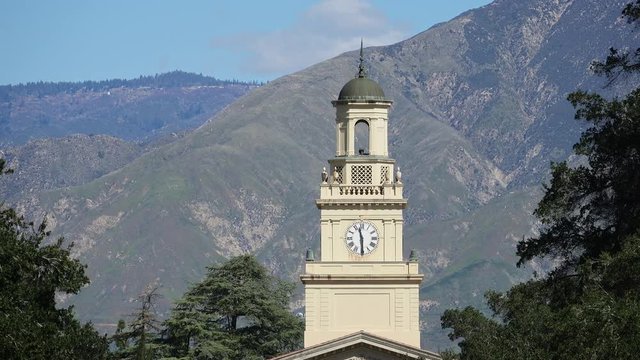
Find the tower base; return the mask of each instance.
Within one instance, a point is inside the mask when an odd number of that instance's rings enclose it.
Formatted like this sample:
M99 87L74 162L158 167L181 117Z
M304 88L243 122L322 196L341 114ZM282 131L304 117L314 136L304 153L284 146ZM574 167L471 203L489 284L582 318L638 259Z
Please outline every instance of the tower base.
M415 347L420 347L419 306L419 285L424 275L418 273L418 262L307 262L306 273L300 276L305 286L305 333L304 346L308 347L363 330L376 335Z

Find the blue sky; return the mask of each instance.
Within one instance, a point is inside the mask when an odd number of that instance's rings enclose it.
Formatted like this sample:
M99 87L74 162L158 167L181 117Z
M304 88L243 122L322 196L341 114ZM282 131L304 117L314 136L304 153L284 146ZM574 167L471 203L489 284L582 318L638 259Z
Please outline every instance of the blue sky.
M200 73L223 79L258 80L271 80L358 47L362 36L366 46L391 44L416 34L439 22L446 21L469 9L486 5L490 0L270 0L253 1L229 0L156 1L112 0L105 1L83 0L0 0L0 84L13 84L32 81L72 81L129 78L176 70Z

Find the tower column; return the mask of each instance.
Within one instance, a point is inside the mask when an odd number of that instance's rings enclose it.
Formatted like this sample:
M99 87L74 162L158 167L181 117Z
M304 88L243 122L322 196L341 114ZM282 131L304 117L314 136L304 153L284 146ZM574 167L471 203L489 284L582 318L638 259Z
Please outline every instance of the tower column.
M366 77L362 48L357 76L345 84L336 100L332 102L336 110L336 157L329 160L331 176L325 172L316 205L320 211L320 261L308 261L301 279L304 285L307 303L305 318L305 348L360 331L364 331L416 347L420 347L418 289L424 275L419 273L417 263L403 260L403 211L407 204L402 192L402 184L394 181L395 160L388 156L388 115L392 102L386 98L379 85ZM368 152L359 153L356 147L356 123L361 120L368 121Z

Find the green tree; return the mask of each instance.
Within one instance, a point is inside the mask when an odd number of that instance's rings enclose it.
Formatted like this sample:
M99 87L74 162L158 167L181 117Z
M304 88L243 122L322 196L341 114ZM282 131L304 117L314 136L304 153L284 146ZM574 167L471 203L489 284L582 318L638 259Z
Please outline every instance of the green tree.
M147 360L156 359L159 355L159 342L160 323L157 319L156 306L157 301L160 296L157 292L158 288L155 286L148 286L138 297L137 301L140 305L137 311L131 315L133 319L127 328L124 320L119 320L116 332L111 339L116 348L113 357L117 359Z
M112 343L115 347L115 354L117 359L117 354L124 352L128 346L128 340L125 332L126 328L126 323L124 319L119 319L117 326L116 331L111 338Z
M576 359L635 358L640 351L640 230L640 118L640 89L636 88L623 98L608 100L597 94L578 91L569 95L569 100L576 108L576 119L586 121L591 124L574 147L574 152L586 159L587 165L571 167L565 162L552 164L552 178L535 212L543 225L539 236L521 241L517 246L518 267L535 258L551 258L559 262L558 266L546 276L515 286L504 294L491 292L485 295L493 316L489 319L475 308L447 310L442 318L443 328L451 328L450 339L459 341L461 359ZM607 60L594 64L594 72L607 76L611 85L623 75L631 77L640 70L640 49L633 52L611 49ZM640 0L624 7L623 16L633 23L640 17Z
M90 324L81 325L75 318L72 308L56 308L55 294L75 294L89 281L84 272L85 266L70 256L70 246L64 247L62 237L53 242L47 241L49 235L44 221L37 226L18 215L14 209L0 205L0 358L7 359L102 359L107 357L107 342L105 337L100 337ZM0 174L11 173L6 167L4 159L0 159Z
M595 62L593 68L597 74L606 75L609 79L609 84L613 83L622 75L628 74L640 71L640 48L637 48L632 52L627 49L622 49L610 48L608 56L604 62ZM622 15L630 23L636 22L640 17L640 1L637 0L626 5L622 11Z
M265 268L259 264L253 256L246 255L233 258L222 264L209 267L206 277L186 292L182 299L178 301L165 325L164 343L166 356L187 359L264 359L280 353L294 350L302 346L303 322L289 311L288 304L294 288L293 285L268 274Z
M6 160L0 158L0 175L13 173L13 169L7 168L6 165Z

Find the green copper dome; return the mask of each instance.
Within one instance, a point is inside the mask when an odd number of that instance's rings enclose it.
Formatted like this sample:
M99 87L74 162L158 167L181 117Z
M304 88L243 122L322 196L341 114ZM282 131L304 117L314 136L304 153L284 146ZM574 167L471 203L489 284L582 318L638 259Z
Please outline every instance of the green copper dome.
M344 85L339 94L338 99L339 101L343 100L350 101L365 101L369 100L378 101L385 101L385 96L381 87L374 81L365 77L358 77L351 80Z

